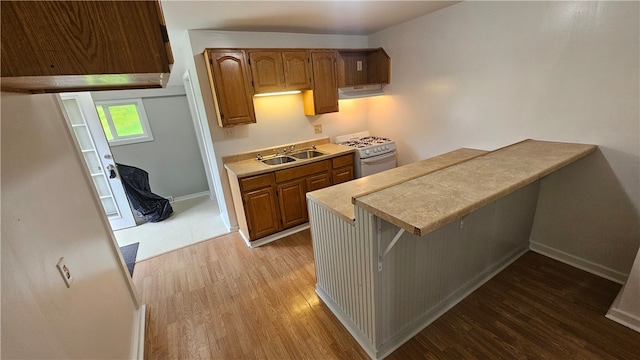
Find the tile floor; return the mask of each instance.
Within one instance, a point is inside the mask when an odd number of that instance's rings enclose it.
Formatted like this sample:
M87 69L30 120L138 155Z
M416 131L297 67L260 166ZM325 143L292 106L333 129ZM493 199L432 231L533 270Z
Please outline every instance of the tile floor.
M220 217L217 201L211 201L208 195L201 196L171 203L174 212L169 218L157 223L146 222L135 227L114 231L119 247L136 242L140 243L138 250L136 261L140 261L228 233Z

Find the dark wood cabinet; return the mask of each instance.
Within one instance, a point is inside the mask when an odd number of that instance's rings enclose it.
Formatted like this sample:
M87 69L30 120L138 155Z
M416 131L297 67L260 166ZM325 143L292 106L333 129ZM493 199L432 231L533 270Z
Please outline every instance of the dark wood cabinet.
M354 179L354 154L349 154L338 157L332 159L332 172L331 181L333 185L345 182Z
M303 92L304 109L305 115L315 115L334 112L338 112L338 93L336 63L336 51L332 50L312 50L311 54L313 90Z
M251 70L254 90L256 94L297 90L311 89L311 76L309 54L308 50L249 50L249 63Z
M282 52L282 58L284 71L285 89L288 90L304 90L312 88L312 78L310 54L309 50L287 50Z
M209 77L211 90L216 103L216 109L218 122L221 127L226 127L241 124L255 123L256 119L254 110L250 77L247 66L245 50L206 49L204 53Z
M159 88L166 85L173 60L161 7L158 1L0 1L0 10L2 27L0 44L1 82L2 90L35 93L146 88Z
M323 172L316 174L310 176L306 178L306 191L309 192L324 188L332 185L331 176L328 170Z
M305 196L306 192L305 179L303 178L298 179L277 185L278 198L280 207L280 211L283 228L289 228L303 223L308 221L307 209Z
M242 198L250 239L252 240L266 236L281 230L280 216L278 203L276 199L276 187L273 173L246 178L239 180Z
M284 87L284 71L282 61L281 52L277 51L254 51L252 50L248 52L249 60L249 65L251 69L253 85L255 93L265 93L283 91Z
M354 49L338 50L336 63L337 71L337 79L338 87L348 87L371 84L390 84L390 58L382 48L376 49Z
M283 227L288 228L308 221L308 215L305 192L316 190L331 185L330 180L330 174L331 164L330 160L323 160L287 169L276 171L275 176L278 192Z
M244 233L248 232L249 241L253 241L286 229L308 222L308 212L306 198L306 193L353 179L353 152L332 158L313 162L308 162L302 165L274 171L267 173L238 179L233 173L228 173L235 206L240 228Z
M372 84L390 84L390 58L382 48L374 49L266 49L205 49L205 56L212 94L215 100L219 125L223 127L257 122L253 105L253 95L298 90L302 91L303 106L305 115L317 115L339 111L338 88Z

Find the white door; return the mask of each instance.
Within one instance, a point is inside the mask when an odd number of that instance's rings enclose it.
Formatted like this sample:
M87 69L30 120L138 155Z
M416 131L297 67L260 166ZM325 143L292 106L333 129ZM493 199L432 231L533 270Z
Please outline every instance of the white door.
M137 225L130 207L112 155L92 98L89 92L65 93L59 94L68 124L81 152L97 193L100 199L113 231Z

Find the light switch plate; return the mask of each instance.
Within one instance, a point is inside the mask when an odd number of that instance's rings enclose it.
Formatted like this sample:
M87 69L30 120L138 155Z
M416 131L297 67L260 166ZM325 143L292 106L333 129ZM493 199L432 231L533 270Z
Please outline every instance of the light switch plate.
M322 133L322 126L320 123L319 125L315 125L314 128L315 134L319 134Z

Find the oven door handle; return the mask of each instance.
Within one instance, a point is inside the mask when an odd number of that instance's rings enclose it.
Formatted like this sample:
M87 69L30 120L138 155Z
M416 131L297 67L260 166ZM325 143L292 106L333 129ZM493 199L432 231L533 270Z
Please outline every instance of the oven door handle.
M363 159L360 161L364 164L373 164L392 157L395 157L396 153L395 151L391 153L390 154L372 158L368 159Z

